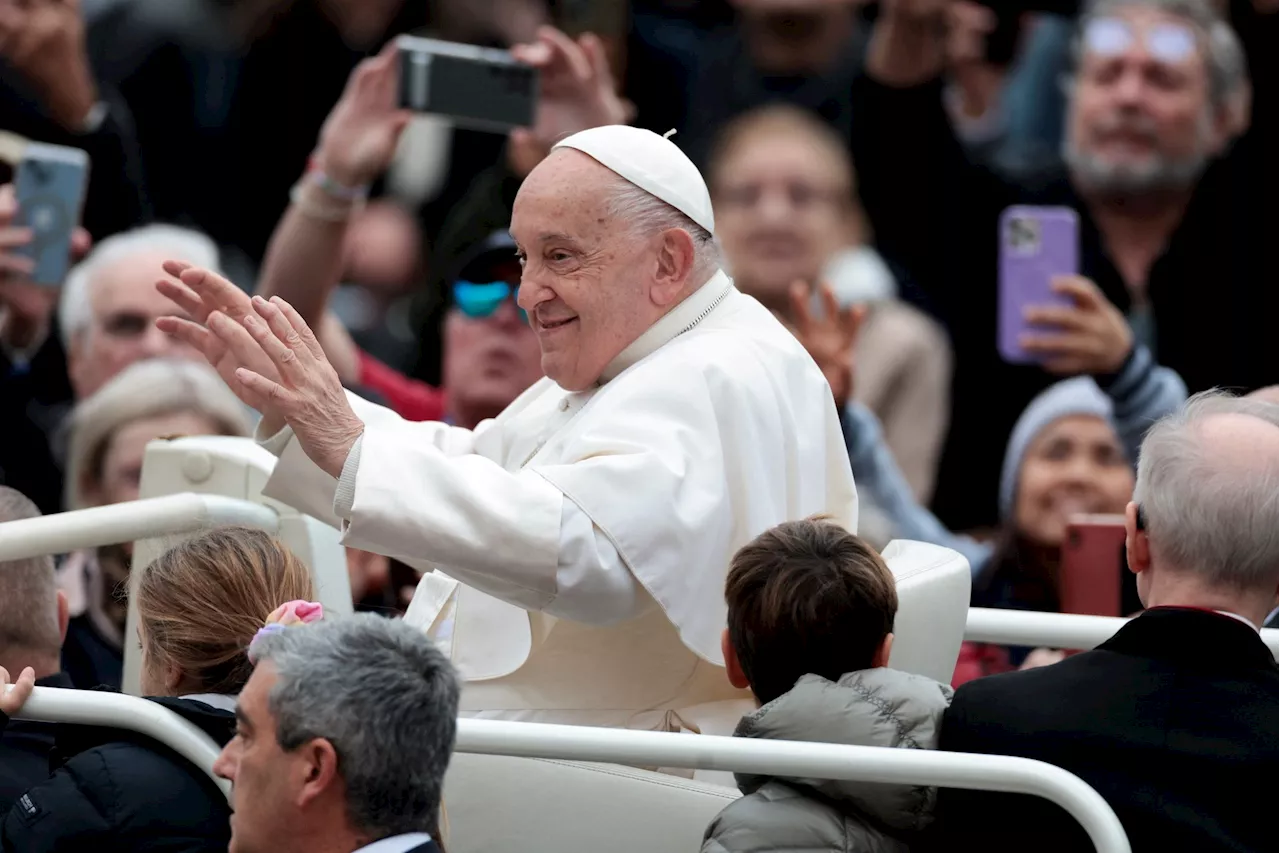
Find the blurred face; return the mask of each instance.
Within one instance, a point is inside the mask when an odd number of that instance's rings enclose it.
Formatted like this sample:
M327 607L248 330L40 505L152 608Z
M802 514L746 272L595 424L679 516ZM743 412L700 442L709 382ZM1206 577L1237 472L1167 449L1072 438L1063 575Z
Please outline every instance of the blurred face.
M453 415L462 427L473 428L476 420L495 415L504 409L521 393L543 376L538 337L520 311L513 295L505 297L486 317L473 310L474 317L456 308L448 313L444 330L444 386L448 392ZM491 279L519 285L521 270L513 257L512 269L496 269Z
M1071 416L1057 420L1042 431L1031 443L1019 473L1015 510L1015 524L1020 535L1034 543L1048 547L1062 544L1070 517L1080 514L1122 514L1132 496L1134 481L1131 467L1111 426L1102 419L1091 416Z
M561 148L542 161L522 184L514 204L511 228L523 266L518 303L527 313L540 348L542 372L568 391L581 391L593 385L610 362L663 314L667 307L654 301L662 235L645 240L636 237L608 209L609 191L618 178L585 154Z
M84 399L128 366L145 359L163 357L202 360L202 356L194 349L168 336L155 327L155 319L174 313L174 304L155 290L155 282L165 276L160 265L167 257L162 254L139 253L119 260L100 269L90 283L91 320L88 327L73 338L68 356L68 371L77 399Z
M98 480L87 484L85 490L86 498L96 505L109 505L138 499L142 464L147 443L158 438L197 435L219 434L221 430L216 422L201 414L190 412L178 412L134 421L120 428L108 439Z
M1210 106L1209 76L1201 35L1184 19L1135 5L1106 18L1095 19L1084 28L1082 57L1068 118L1067 159L1074 177L1086 187L1101 193L1135 193L1185 188L1198 176L1208 158L1221 148L1223 133Z
M276 737L276 720L268 705L269 694L277 679L274 666L268 661L257 666L238 698L236 735L224 748L214 765L215 773L233 784L230 853L266 853L284 850L286 841L295 834L289 827L299 821L295 792L291 788L295 759L281 748Z
M716 168L714 204L717 234L738 287L769 305L783 304L790 282L799 279L812 283L818 279L830 255L852 242L849 201L851 192L848 165L837 161L829 150L800 133L771 132L744 138Z

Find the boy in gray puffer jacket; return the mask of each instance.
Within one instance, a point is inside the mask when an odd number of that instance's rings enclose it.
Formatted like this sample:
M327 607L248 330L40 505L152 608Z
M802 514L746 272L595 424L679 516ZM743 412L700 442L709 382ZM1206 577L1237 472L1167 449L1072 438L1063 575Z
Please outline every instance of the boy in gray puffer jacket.
M764 533L735 554L727 579L728 627L722 641L727 673L735 687L750 687L763 707L742 719L735 736L916 749L935 749L940 721L951 699L952 689L931 679L886 668L897 607L895 579L877 552L836 524L821 518L782 524ZM708 828L701 853L799 852L886 853L908 850L910 841L931 821L937 790L930 787L736 774L744 796L724 809Z

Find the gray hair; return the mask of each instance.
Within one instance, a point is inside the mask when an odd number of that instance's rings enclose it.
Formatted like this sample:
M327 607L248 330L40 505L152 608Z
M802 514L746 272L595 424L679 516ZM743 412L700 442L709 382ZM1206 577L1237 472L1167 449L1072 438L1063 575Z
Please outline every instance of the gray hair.
M249 436L251 427L249 413L212 368L203 363L171 359L152 359L133 364L118 374L91 396L75 406L68 420L69 440L65 486L65 502L69 509L85 508L89 503L85 490L86 481L99 476L106 448L113 435L130 422L177 413L201 414L213 421L220 435Z
M444 776L454 745L460 688L459 677L450 662L426 635L399 620L364 613L264 636L254 648L259 661L271 661L279 678L269 694L269 707L277 721L276 737L282 749L290 751L317 737L330 741L337 755L347 794L348 817L354 826L375 839L410 832L436 833Z
M220 273L218 248L212 239L200 232L168 224L151 224L111 236L96 245L82 261L70 270L63 285L58 308L60 328L64 347L69 348L72 341L90 327L93 316L91 294L92 282L100 270L132 255L148 253L163 253L171 259L182 261Z
M57 589L53 558L47 555L0 563L0 656L12 650L58 656L62 641L57 618ZM0 523L40 517L41 513L33 502L15 489L0 486Z
M1179 410L1154 424L1141 447L1134 498L1142 510L1147 534L1160 556L1176 569L1197 574L1208 586L1276 594L1280 548L1280 475L1275 459L1250 466L1222 464L1220 449L1211 447L1201 434L1205 420L1220 415L1246 415L1273 425L1280 425L1280 406L1254 398L1238 398L1217 390L1193 395Z
M689 232L694 244L694 277L699 279L699 284L720 266L721 261L718 243L712 234L676 208L654 195L619 176L608 189L609 199L607 209L610 215L621 220L638 237L646 238L662 231L676 228Z
M1082 54L1081 35L1092 20L1113 15L1121 9L1136 7L1153 9L1184 20L1197 30L1205 50L1209 86L1210 106L1215 109L1225 108L1247 82L1247 70L1243 48L1235 31L1221 16L1208 0L1092 0L1081 15L1076 34L1071 46L1072 68L1078 68Z

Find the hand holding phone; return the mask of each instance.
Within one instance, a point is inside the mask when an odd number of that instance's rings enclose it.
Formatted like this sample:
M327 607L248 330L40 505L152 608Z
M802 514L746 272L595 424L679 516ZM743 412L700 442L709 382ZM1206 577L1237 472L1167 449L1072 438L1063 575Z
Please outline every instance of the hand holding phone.
M76 148L38 143L28 143L17 169L14 182L18 205L17 225L31 229L31 241L14 249L15 254L29 258L32 262L29 280L40 285L59 287L67 273L70 262L73 238L79 222L87 188L89 172L89 157L84 151Z
M1023 347L1023 337L1054 329L1032 324L1026 318L1029 309L1047 306L1069 307L1073 304L1069 297L1055 291L1054 280L1059 277L1077 274L1079 261L1078 236L1078 217L1073 209L1058 207L1013 206L1005 210L999 221L1000 260L999 269L998 349L1005 361L1016 364L1026 364L1040 362L1044 357Z
M1123 616L1140 610L1142 606L1137 594L1135 577L1128 569L1125 540L1126 532L1124 515L1081 515L1070 519L1063 545L1058 581L1061 612L1107 616Z

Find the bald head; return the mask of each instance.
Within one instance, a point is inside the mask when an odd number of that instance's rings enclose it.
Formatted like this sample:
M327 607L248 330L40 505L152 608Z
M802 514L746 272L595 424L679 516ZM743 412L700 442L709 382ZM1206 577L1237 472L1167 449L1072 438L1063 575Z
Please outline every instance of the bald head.
M1274 385L1256 390L1247 395L1250 398L1273 404L1280 404L1280 386Z
M530 174L519 189L513 208L511 231L524 267L518 299L538 337L544 373L568 391L581 391L596 383L618 355L661 317L709 278L716 268L707 255L715 250L711 235L674 207L626 180L584 152L571 148L553 150Z
M1270 603L1276 597L1280 547L1280 407L1258 399L1233 397L1221 392L1207 392L1191 398L1179 411L1155 424L1142 444L1134 499L1142 509L1155 565L1196 577L1205 587L1256 595Z

